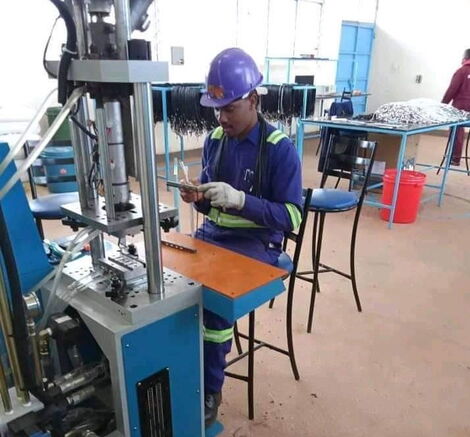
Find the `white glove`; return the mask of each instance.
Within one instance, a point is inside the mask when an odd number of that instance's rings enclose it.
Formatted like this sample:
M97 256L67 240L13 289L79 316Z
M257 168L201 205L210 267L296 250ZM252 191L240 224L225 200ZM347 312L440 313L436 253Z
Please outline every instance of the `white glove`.
M241 210L245 203L245 192L234 189L231 185L224 182L211 182L198 186L198 191L203 192L205 198L211 201L211 206L226 209L234 209Z

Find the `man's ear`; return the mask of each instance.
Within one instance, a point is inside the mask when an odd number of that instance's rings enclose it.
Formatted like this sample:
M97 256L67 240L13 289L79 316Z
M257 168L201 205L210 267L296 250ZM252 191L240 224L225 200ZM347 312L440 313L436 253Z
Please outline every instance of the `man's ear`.
M250 95L249 99L250 103L250 109L254 109L256 110L258 106L259 101L259 97L257 93L255 92L254 92Z

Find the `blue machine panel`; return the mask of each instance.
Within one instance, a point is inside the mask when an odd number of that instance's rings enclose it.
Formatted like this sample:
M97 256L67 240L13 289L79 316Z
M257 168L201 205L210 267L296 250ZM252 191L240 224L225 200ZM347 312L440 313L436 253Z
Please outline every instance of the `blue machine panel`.
M131 437L146 437L141 434L137 395L137 383L163 369L168 368L170 375L170 393L172 404L173 437L195 437L200 436L202 427L201 408L200 356L201 336L199 322L199 308L195 305L137 330L122 337L122 347L131 433Z
M258 288L235 299L229 298L208 288L203 288L203 296L204 308L209 310L215 313L229 321L233 322L277 296L285 290L284 284L282 279L277 279L264 286Z
M49 263L33 217L22 185L19 181L0 202L0 206L6 225L9 234L1 237L8 238L12 243L13 253L15 260L21 283L21 291L24 293L28 291L51 271L51 267ZM2 187L16 171L15 163L11 163L0 177L0 187ZM4 159L9 150L8 144L4 143L0 143L0 161Z
M46 256L34 219L30 210L27 198L21 183L19 181L0 202L0 213L3 217L7 232L0 237L11 243L5 245L11 247L19 277L22 293L26 293L36 284L51 271L51 267ZM15 163L11 163L0 177L0 189L16 171ZM7 279L8 275L4 264L3 255L0 250L0 264L6 284L7 293L10 293L10 287ZM8 143L0 143L0 161L4 159L9 151ZM0 335L0 358L6 365L5 348L2 335Z

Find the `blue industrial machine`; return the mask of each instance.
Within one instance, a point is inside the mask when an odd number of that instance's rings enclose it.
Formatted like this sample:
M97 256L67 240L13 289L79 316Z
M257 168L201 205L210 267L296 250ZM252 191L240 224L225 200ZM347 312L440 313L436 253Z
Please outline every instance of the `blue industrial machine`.
M0 317L5 351L0 362L0 435L23 436L194 437L217 434L215 428L205 433L203 416L202 349L202 286L162 266L160 228L167 230L177 224L177 209L159 204L158 197L151 82L168 81L168 63L150 61L150 43L130 37L134 30L145 30L148 25L147 9L153 0L51 0L67 27L67 39L60 62L46 62L47 73L58 78L58 100L63 107L49 129L18 171L12 162L27 133L10 149L4 143L0 148L0 212L1 238ZM19 179L44 149L62 123L68 117L70 122L80 202L63 206L67 220L80 230L65 252L61 262L52 275ZM126 243L126 237L143 232L146 257L141 257L134 246ZM140 184L140 196L130 192L129 175L136 176ZM117 237L118 243L109 251L104 244L103 234ZM89 243L90 255L77 257ZM93 130L88 112L91 107L94 113Z
M58 10L67 27L67 39L60 62L44 61L48 73L58 78L58 99L62 108L43 137L17 170L13 161L28 134L48 105L48 97L24 134L15 145L0 144L0 435L20 437L213 437L223 428L218 423L206 430L204 426L202 328L203 305L232 322L283 291L282 271L257 284L253 293L233 299L162 266L161 227L166 231L177 225L177 209L159 203L158 195L151 82L168 82L168 67L166 63L151 61L149 42L131 37L134 30L144 30L148 24L147 9L153 0L50 0ZM41 153L67 117L70 124L80 202L61 206L68 224L78 231L66 249L58 266L51 269L33 220L20 179ZM126 242L126 238L143 232L145 256L140 256L135 246ZM140 196L130 192L129 175L136 177L140 185ZM104 244L103 234L117 238L116 245ZM88 114L91 107L94 113L93 122Z

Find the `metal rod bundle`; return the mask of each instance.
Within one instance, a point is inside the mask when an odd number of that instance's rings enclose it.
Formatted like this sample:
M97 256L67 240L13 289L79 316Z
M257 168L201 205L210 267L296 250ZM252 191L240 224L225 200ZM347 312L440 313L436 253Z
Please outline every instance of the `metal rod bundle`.
M200 135L211 130L218 125L213 109L201 106L199 100L204 84L171 84L159 85L157 89L153 89L152 94L154 114L154 122L165 121L163 99L166 99L167 117L173 131L179 135L195 134ZM313 115L315 103L315 89L298 89L294 84L284 84L280 85L263 85L268 91L267 95L261 95L260 111L269 121L281 121L290 125L293 117L308 117ZM303 113L304 107L304 96L306 92L305 114ZM162 88L169 88L163 91Z
M280 85L262 85L268 90L267 94L261 97L261 112L269 121L281 121L290 125L293 117L308 117L313 115L315 102L315 89L296 89L294 84L282 84ZM307 93L306 108L305 114L302 113L303 109L304 96L304 92Z

